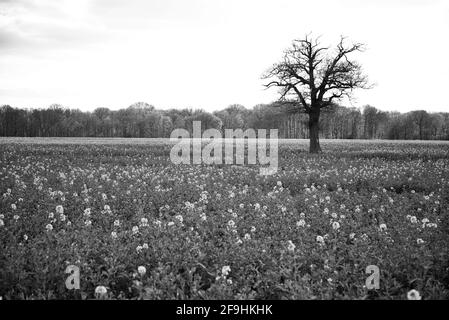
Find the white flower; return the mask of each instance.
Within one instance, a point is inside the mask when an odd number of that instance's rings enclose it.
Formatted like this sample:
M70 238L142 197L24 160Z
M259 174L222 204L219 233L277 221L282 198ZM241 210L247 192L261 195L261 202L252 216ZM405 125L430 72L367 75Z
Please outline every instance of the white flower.
M92 221L90 220L86 220L85 223L86 226L91 226L92 225Z
M177 215L174 217L178 220L179 220L180 223L183 223L183 219L182 215Z
M421 298L420 294L417 290L414 289L410 290L407 294L407 299L410 300L421 300Z
M351 233L350 232L349 237L351 240L355 238L355 233Z
M139 231L139 230L138 226L133 226L132 228L132 232L133 234L137 234Z
M340 228L340 224L337 222L333 222L332 225L332 227L334 230L338 230Z
M147 243L145 243L142 245L142 249L148 249L149 247Z
M25 234L24 234L23 238L26 242L28 240L28 236Z
M114 226L118 226L116 227L120 226L120 222L118 219L114 221Z
M305 213L303 212L300 213L300 218L303 218L301 219L305 218Z
M385 231L387 228L386 224L384 223L383 223L379 225L379 227L381 231Z
M337 219L338 217L338 216L334 211L331 215L332 218Z
M322 236L318 235L316 238L316 241L321 244L324 244L324 238Z
M14 220L18 220L20 218L19 215L17 215L17 214L13 216Z
M420 221L424 224L425 224L429 222L429 219L425 218L424 218Z
M162 223L160 220L155 220L154 223L156 226L161 227Z
M193 204L188 201L185 202L185 207L188 209L194 209L194 204Z
M260 204L258 203L257 202L254 206L255 210L260 210Z
M416 216L412 216L410 219L410 222L413 223L417 223L418 220L417 220Z
M246 233L244 236L244 239L247 240L251 240L251 238L250 234Z
M146 268L143 266L139 266L137 270L138 270L138 273L142 276L146 274Z
M66 219L66 216L63 214L60 215L60 220L63 221L67 220Z
M233 220L229 220L228 222L228 226L231 228L233 228L235 226L235 222Z
M227 277L231 270L230 266L223 266L221 272L224 277Z
M287 247L288 251L292 251L291 252L295 250L296 247L294 243L290 240L288 240L288 242L286 243L288 243Z
M11 204L11 206L12 210L16 210L17 209L16 204Z
M256 230L256 227L252 226L250 230L253 234Z
M118 238L117 237L117 232L113 231L111 233L111 237L114 239Z
M141 218L140 222L140 226L148 226L148 219L146 218Z
M417 244L419 245L425 243L423 242L425 241L420 238L417 239Z
M0 227L3 227L4 226L4 222L1 218L0 220Z
M52 224L47 224L46 226L46 230L49 231L53 230L53 228Z
M84 216L89 217L91 214L91 209L90 208L86 208L84 211Z
M143 247L139 245L136 247L136 251L139 252L143 249Z
M106 287L102 286L97 286L95 289L95 295L100 297L104 297L107 293L107 291Z
M299 227L304 227L306 223L305 220L301 219L302 220L297 221L296 226Z
M167 223L168 226L172 226L175 224L173 223L175 222L171 221Z
M56 211L58 214L62 214L64 213L64 209L62 205L58 205L57 207L56 205Z
M49 219L53 219L54 217L54 213L52 212L50 212L48 216Z

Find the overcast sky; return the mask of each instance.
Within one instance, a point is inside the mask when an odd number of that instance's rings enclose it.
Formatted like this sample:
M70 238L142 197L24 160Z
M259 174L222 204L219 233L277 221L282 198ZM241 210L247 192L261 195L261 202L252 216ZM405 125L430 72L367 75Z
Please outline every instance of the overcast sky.
M202 108L209 111L221 109L231 104L238 103L250 108L259 103L269 103L277 98L276 89L265 90L260 77L265 70L280 59L292 40L311 32L315 35L323 35L322 44L335 44L342 34L351 40L366 43L368 50L355 56L375 85L374 89L357 91L352 106L358 107L369 104L384 110L407 111L417 109L432 111L449 111L448 89L449 81L449 0L338 0L319 1L277 0L122 0L0 0L0 105L7 104L17 107L46 107L54 103L84 110L92 110L97 107L122 108L138 101L145 101L159 108Z

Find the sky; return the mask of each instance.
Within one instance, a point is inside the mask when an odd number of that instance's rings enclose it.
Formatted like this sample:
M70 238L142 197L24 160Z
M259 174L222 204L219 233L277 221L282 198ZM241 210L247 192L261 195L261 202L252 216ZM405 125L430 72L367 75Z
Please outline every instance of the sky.
M310 33L321 38L323 45L335 45L342 34L352 41L365 43L368 50L353 56L362 66L374 87L368 90L358 90L351 101L344 101L345 106L360 107L369 104L383 110L406 112L411 110L422 109L432 112L449 111L449 102L447 98L449 71L449 0L334 0L312 1L290 0L71 0L0 0L0 103L23 108L41 108L57 103L66 107L92 111L99 106L117 110L142 100L161 109L185 107L213 111L238 103L250 108L259 103L270 103L278 98L277 89L265 90L261 76L273 63L278 62L292 41Z

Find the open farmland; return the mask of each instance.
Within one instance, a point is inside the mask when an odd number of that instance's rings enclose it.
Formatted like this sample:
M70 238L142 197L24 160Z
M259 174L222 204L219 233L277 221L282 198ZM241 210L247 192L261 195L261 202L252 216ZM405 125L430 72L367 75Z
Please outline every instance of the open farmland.
M273 176L261 176L257 166L218 165L175 165L170 162L170 143L163 139L2 138L0 143L0 296L6 299L45 299L94 298L97 285L106 286L108 298L129 299L141 298L150 299L407 299L407 292L415 288L424 299L449 299L449 142L345 141L322 140L323 155L307 154L308 142L301 140L282 140L279 145L279 172ZM68 276L65 271L69 264L80 268L80 290L67 290L65 282ZM369 290L365 286L369 264L380 269L380 288ZM138 266L145 266L145 272L138 272Z

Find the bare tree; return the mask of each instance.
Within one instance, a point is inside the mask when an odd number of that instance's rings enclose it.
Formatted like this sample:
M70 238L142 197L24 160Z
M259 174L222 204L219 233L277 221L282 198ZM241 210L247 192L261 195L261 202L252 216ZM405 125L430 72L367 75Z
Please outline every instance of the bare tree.
M333 52L329 47L322 47L319 42L319 38L315 39L306 36L301 40L294 40L291 48L285 51L282 61L273 65L261 78L270 81L264 86L268 88L277 86L280 90L280 101L294 102L298 110L306 112L309 116L310 153L322 152L319 142L319 121L321 109L325 108L344 97L350 97L354 88L368 88L367 77L362 73L361 66L356 62L347 58L351 53L363 51L365 45L358 43L347 45L343 36Z

